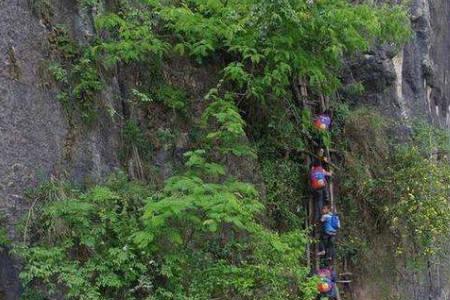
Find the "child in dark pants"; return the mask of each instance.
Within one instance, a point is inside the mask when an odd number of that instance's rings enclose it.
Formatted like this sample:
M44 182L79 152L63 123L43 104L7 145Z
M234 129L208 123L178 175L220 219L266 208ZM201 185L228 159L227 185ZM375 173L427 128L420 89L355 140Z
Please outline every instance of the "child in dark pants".
M335 249L336 238L337 232L340 227L340 222L338 217L332 213L329 205L324 205L322 209L322 215L320 220L322 225L321 241L318 255L324 255L329 263L331 265L334 260L336 254Z

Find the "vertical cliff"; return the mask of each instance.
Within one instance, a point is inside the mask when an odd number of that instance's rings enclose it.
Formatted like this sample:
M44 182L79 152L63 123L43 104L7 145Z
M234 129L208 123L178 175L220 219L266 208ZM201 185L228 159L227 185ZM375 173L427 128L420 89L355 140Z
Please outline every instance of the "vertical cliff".
M47 70L49 62L48 28L33 5L39 1L15 0L0 1L0 166L0 215L2 219L2 228L6 228L11 238L20 239L15 232L14 227L30 204L26 202L23 196L26 189L35 186L40 181L66 173L73 179L81 182L87 178L97 180L103 177L117 166L118 131L108 116L102 116L98 122L87 127L74 123L70 124L62 106L56 99L57 89L53 87ZM72 29L71 33L81 44L83 34L89 24L83 21L83 15L74 1L56 1L51 12L59 22L64 22ZM0 299L18 299L19 286L15 264L3 250L0 254ZM113 83L104 94L112 102L116 94Z
M444 128L450 128L450 86L448 77L450 69L450 60L449 56L450 44L450 2L446 0L429 1L417 0L412 2L412 19L414 32L413 41L407 45L399 59L399 69L403 73L395 85L403 92L398 95L405 110L410 117L425 116L435 124ZM447 299L450 294L450 275L448 271L450 264L450 256L440 256L433 259L429 262L424 276L415 279L421 283L410 291L414 299Z
M394 54L389 47L384 47L364 56L355 64L350 67L354 79L363 81L366 91L363 97L358 97L353 100L377 106L383 110L387 115L394 116L403 122L419 118L428 120L443 128L450 128L450 86L448 80L450 67L449 63L450 37L450 2L446 0L413 0L411 4L411 19L413 27L413 34L412 39L398 54ZM405 261L393 255L394 250L388 237L374 237L371 241L372 246L370 251L367 255L368 262L356 285L356 299L377 299L397 296L401 299L434 300L448 299L450 291L448 268L450 264L450 258L446 256L434 257L423 270L413 271L405 266ZM379 257L384 259L370 261L370 257Z
M360 58L358 62L349 65L352 76L347 79L361 81L367 90L363 97L356 99L383 108L387 114L402 116L408 119L420 117L432 120L436 124L443 127L449 127L449 86L448 81L449 59L447 54L450 44L449 24L450 20L449 11L450 2L443 0L432 1L420 0L413 0L410 9L413 32L412 40L398 53L386 45L367 54Z
M444 127L449 127L449 88L448 81L449 59L447 53L450 46L450 34L449 30L450 20L448 1L423 1L417 0L412 3L411 15L414 33L413 41L409 43L395 61L398 78L396 84L398 91L397 96L407 114L413 116L428 115L437 124Z

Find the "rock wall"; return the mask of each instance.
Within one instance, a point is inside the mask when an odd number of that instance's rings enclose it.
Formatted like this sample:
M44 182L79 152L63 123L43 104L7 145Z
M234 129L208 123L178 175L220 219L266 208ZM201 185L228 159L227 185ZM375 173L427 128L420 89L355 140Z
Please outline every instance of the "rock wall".
M29 187L35 186L39 181L66 173L76 180L83 181L86 177L101 178L117 166L118 131L110 120L104 116L97 122L88 128L81 127L71 128L68 123L63 109L56 99L56 90L48 86L44 72L48 57L47 30L42 20L33 15L30 6L34 1L22 0L2 0L0 4L0 184L0 216L4 217L0 227L7 229L11 238L19 239L14 230L14 226L30 205L23 198L24 191ZM17 276L17 264L4 251L0 253L0 299L18 299L19 287ZM75 1L58 1L53 14L69 25L75 36L80 36L84 29L83 17L74 5ZM112 96L116 87L113 83L105 93Z
M450 0L414 0L412 4L412 21L414 32L413 42L406 46L402 54L403 58L399 67L402 71L402 81L398 80L396 86L403 92L399 95L401 99L402 107L409 117L425 116L435 124L445 128L450 128L450 86L448 80L450 68ZM411 276L416 282L408 292L409 299L424 299L441 300L448 299L450 294L450 275L449 271L450 261L450 256L446 255L439 257L433 257L423 271Z
M403 109L411 116L425 115L435 123L445 127L450 127L449 95L450 89L447 78L450 67L448 52L450 48L450 3L446 0L414 0L411 11L414 34L413 40L404 50L397 59L397 70L402 72L396 86L399 91L398 97L402 99Z
M349 66L352 76L345 79L349 82L362 81L367 89L363 97L355 97L354 100L379 107L387 114L396 116L401 120L423 118L443 128L450 128L450 87L448 78L450 69L450 0L412 0L411 5L411 19L414 33L412 39L397 55L388 47L382 47L364 56L357 62ZM374 237L371 241L371 253L367 253L367 265L361 269L354 287L354 298L368 300L390 299L441 300L450 298L450 256L435 257L419 271L413 271L409 268L405 268L405 262L395 256L390 242L393 237Z
M356 60L348 63L348 71L344 79L347 83L362 82L365 88L365 93L363 97L346 95L356 101L378 106L388 114L400 116L408 119L420 117L430 120L442 127L450 127L450 113L449 108L450 88L448 81L450 62L448 52L450 48L450 2L446 0L412 0L411 5L411 19L413 30L412 40L399 52L386 45L367 53Z
M430 1L430 14L431 34L429 52L430 58L432 65L432 73L431 80L426 81L431 88L429 96L429 101L436 106L433 115L438 122L443 126L450 128L450 81L449 83L450 68L450 1L445 0L439 1Z

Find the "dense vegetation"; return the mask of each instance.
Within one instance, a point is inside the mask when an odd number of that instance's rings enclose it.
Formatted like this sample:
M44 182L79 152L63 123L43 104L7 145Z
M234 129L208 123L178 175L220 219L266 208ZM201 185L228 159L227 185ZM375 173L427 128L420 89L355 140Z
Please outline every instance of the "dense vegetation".
M86 47L80 47L63 26L54 25L49 39L52 58L48 68L61 91L58 97L72 121L81 120L88 124L106 109L113 118L118 113L102 99L102 91L112 73L122 70L133 72L126 101L131 108L124 126L123 160L125 165L132 159L140 167L133 181L119 171L103 185L79 188L61 181L51 181L29 195L34 204L23 225L24 241L14 249L26 261L22 276L28 299L42 299L61 292L72 299L314 299L315 282L306 266L305 247L308 241L308 228L303 227L306 212L303 201L307 198L305 154L311 151L311 138L316 134L311 127L311 111L299 101L293 87L300 78L307 83L312 101L320 95L332 95L340 86L340 70L343 60L368 50L376 43L386 43L395 48L408 39L409 27L407 13L399 6L377 6L370 4L353 4L346 0L280 0L268 1L246 0L197 0L175 1L114 1L106 6L96 1L82 1L81 6L96 7L95 32ZM336 148L340 168L342 208L349 223L358 221L357 215L363 210L385 220L407 240L414 240L414 249L405 249L412 244L398 243L398 250L429 255L439 248L438 238L445 232L450 214L446 200L450 170L431 155L434 149L445 151L446 136L430 145L424 143L424 133L429 127L417 127L408 142L389 141L379 115L369 110L354 110L334 98L336 126L324 142ZM192 125L194 145L184 155L184 166L161 185L143 165L152 150L134 111L154 104L161 105L177 117ZM200 119L193 120L192 93L167 82L161 74L161 66L180 56L198 67L215 67L214 85L202 98ZM245 160L259 163L264 194L244 175L231 167ZM38 17L51 20L51 2L34 0L32 4ZM349 230L342 249L354 255L361 232ZM172 132L159 130L161 142L173 139ZM364 178L357 186L349 181L353 177ZM377 164L377 157L385 158L386 164Z
M450 213L448 202L450 169L448 165L448 154L450 150L450 137L447 133L419 120L411 124L395 121L381 116L374 111L366 108L349 112L340 134L342 142L338 145L343 155L339 175L342 179L340 183L341 210L347 219L346 234L349 238L342 242L342 256L352 255L354 259L363 259L357 262L362 265L371 240L377 235L389 232L397 258L413 269L418 270L428 262L433 255L441 251L443 245L447 242L448 228L447 224ZM407 130L408 136L406 140L388 133L393 128L399 132Z

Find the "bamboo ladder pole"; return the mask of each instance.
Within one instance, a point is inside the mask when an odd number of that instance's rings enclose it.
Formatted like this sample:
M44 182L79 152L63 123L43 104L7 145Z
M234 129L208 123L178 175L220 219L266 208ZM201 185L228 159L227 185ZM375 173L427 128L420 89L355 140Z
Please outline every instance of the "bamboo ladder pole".
M305 224L306 228L310 228L310 225L314 223L314 215L313 210L314 206L312 194L310 194L308 200L308 205L307 209L308 213L308 217L305 220ZM302 104L304 108L308 106L307 100L308 94L307 87L305 82L303 79L299 78L297 83L300 88L300 93ZM309 239L308 238L306 247L307 255L307 266L309 270L311 270L312 264L311 244ZM311 159L310 155L307 155L306 161L306 165L309 167L311 163ZM314 235L314 228L312 234ZM316 264L316 270L317 268L317 262Z
M330 202L333 213L337 213L337 209L335 205L334 188L333 180L332 176L329 180L329 192ZM320 98L321 107L321 111L324 112L329 108L329 98L330 97L321 95ZM328 165L331 166L333 165L331 159L331 157L329 147L325 147L325 154L328 160Z
M308 267L311 268L312 263L310 262L312 261L311 257L313 257L315 270L319 270L320 266L320 260L317 256L318 251L319 253L319 248L320 230L317 230L317 225L315 222L315 211L314 211L316 203L314 203L313 195L310 193L308 206L309 214L309 225L313 224L312 225L313 230L312 235L315 241L313 249L313 254L311 254L311 246L308 241L307 247L309 252L308 255L308 259L309 263ZM301 98L302 96L303 107L309 107L307 96L308 96L307 84L305 80L299 80ZM311 155L307 155L307 165L309 169L312 161Z

